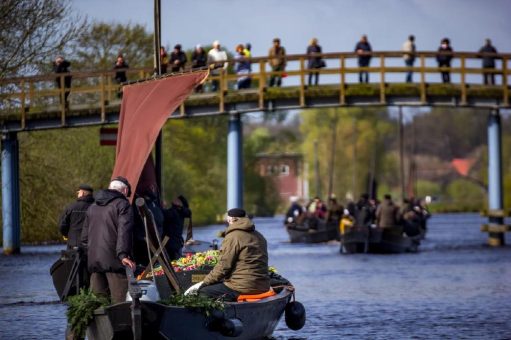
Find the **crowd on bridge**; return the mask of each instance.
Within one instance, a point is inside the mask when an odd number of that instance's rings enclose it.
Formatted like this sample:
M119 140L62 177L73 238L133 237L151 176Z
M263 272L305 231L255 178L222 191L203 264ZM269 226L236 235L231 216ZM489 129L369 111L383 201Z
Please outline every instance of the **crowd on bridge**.
M394 202L389 194L384 195L383 202L375 198L370 198L369 195L364 193L360 197L356 203L348 197L344 205L338 202L334 194L329 198L327 203L323 202L320 197L316 197L303 204L302 200L296 196L291 197L291 205L286 214L285 224L301 224L306 218L308 221L308 226L313 229L322 221L329 223L337 223L341 235L345 233L350 227L375 228L388 228L399 229L399 234L404 233L409 236L415 236L425 232L427 227L426 224L427 220L430 216L425 200L413 198L405 198L401 207Z
M160 49L160 72L156 72L161 74L182 72L186 70L210 67L212 76L218 76L222 70L227 71L229 66L229 59L227 51L222 47L219 41L215 40L208 51L200 44L196 45L189 60L180 43L176 44L172 52L168 53L163 45ZM242 89L251 88L252 59L251 44L236 44L235 49L233 71L237 74L236 89ZM287 57L286 50L279 38L274 38L268 52L268 62L272 72L268 82L268 86L280 87L282 83L282 78L286 77ZM306 48L308 77L308 86L319 85L320 69L325 68L327 64L322 56L322 48L317 38L312 38ZM485 85L495 85L495 76L496 56L497 50L492 44L491 39L486 39L485 44L479 49L483 70L483 81ZM369 83L369 73L367 69L371 65L372 51L367 35L363 35L355 46L354 51L357 55L358 65L361 69L359 73L359 83ZM448 38L442 38L436 58L443 83L450 83L450 71L453 49ZM54 72L60 76L56 78L56 84L58 88L65 88L65 94L63 99L66 103L71 85L71 75L61 76L62 73L69 73L70 62L66 60L62 56L58 56L53 64ZM417 52L414 35L410 35L401 48L405 65L408 69L405 80L409 83L413 81L413 69L417 56ZM126 72L129 67L122 53L119 53L113 67L115 73L114 78L117 83L122 84L128 80ZM208 90L213 92L219 90L219 79L214 77ZM205 90L204 86L200 84L195 91L201 92ZM119 97L123 94L119 91Z

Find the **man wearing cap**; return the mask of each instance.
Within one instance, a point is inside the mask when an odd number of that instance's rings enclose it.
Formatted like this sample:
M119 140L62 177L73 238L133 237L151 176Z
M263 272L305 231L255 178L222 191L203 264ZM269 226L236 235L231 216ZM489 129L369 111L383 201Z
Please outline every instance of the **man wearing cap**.
M176 44L173 51L170 56L170 60L171 70L173 72L178 72L183 71L187 61L187 57L185 53L182 50L182 48L180 44Z
M90 185L84 184L80 184L77 190L77 197L76 201L67 206L61 216L59 222L59 228L61 233L67 240L67 248L72 249L80 245L80 238L84 221L85 219L86 212L89 207L94 201L92 194L94 189Z
M253 222L246 216L246 212L242 209L236 208L228 211L227 218L228 226L225 232L225 238L222 244L220 257L218 263L213 269L205 278L200 286L199 293L210 297L216 298L220 297L227 301L235 301L240 294L260 294L266 292L270 289L270 284L268 272L268 260L267 243L263 235L256 231Z
M125 301L128 285L124 265L135 269L135 264L132 260L132 248L134 219L132 208L127 198L131 193L130 185L126 178L118 176L111 181L108 189L99 191L95 196L95 203L88 209L81 237L81 246L87 249L88 261L88 269L91 274L90 287L95 294L111 296L112 303L117 303Z

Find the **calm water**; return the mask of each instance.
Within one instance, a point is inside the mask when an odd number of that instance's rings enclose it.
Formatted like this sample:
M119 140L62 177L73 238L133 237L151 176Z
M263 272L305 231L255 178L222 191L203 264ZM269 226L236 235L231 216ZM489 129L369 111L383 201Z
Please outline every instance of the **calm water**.
M478 231L484 219L475 214L435 215L430 221L428 235L417 254L384 255L340 255L338 243L311 245L289 244L280 219L255 219L256 226L268 239L271 264L295 285L297 300L306 305L307 323L301 331L295 332L287 329L282 320L273 336L279 339L511 339L511 246L495 249L484 246L487 235ZM22 255L9 257L0 255L0 339L63 339L66 321L64 305L59 304L49 274L49 268L57 258L62 246L22 247ZM211 226L195 231L195 239L211 240L222 226Z

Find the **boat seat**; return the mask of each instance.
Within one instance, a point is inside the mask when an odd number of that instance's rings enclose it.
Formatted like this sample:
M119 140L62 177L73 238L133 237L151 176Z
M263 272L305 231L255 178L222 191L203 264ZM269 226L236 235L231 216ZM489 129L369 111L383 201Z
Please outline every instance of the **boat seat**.
M261 300L265 298L270 297L276 295L276 292L270 286L270 290L266 292L258 294L243 294L238 296L237 301L238 302L253 302Z

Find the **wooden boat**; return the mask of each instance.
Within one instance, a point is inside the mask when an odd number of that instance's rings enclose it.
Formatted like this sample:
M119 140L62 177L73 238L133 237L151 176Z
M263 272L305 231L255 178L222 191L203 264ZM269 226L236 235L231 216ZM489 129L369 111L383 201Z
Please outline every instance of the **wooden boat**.
M403 234L402 228L397 226L392 228L377 228L355 227L348 229L340 238L341 242L340 251L342 253L393 253L416 252L420 243L420 239L421 235L410 237Z
M50 273L56 291L61 301L65 301L68 297L79 293L80 288L88 287L89 283L89 275L85 263L86 262L83 255L78 249L69 249L61 252L59 259L51 266Z
M286 229L289 235L291 243L319 243L339 239L338 225L338 221L330 221L328 222L324 220L313 218L306 218L300 223L293 222L289 223L285 223Z
M202 312L182 307L170 306L155 302L147 301L140 301L140 313L141 317L140 339L225 339L234 337L238 339L261 339L271 336L291 300L293 293L293 287L280 287L279 292L274 296L255 302L226 302L224 311L207 317ZM116 339L133 339L132 302L124 302L104 308L97 309L94 313L94 318L87 330L87 338L91 340Z

